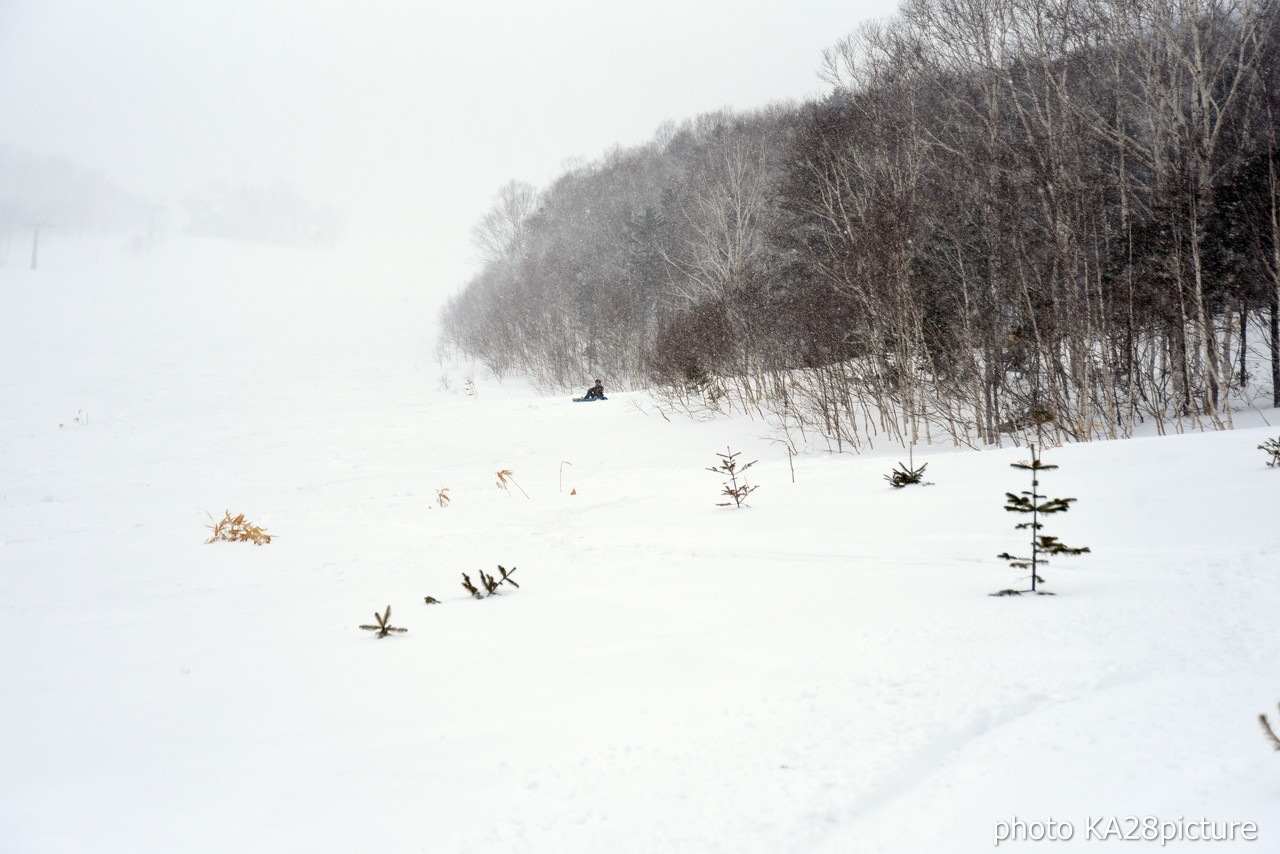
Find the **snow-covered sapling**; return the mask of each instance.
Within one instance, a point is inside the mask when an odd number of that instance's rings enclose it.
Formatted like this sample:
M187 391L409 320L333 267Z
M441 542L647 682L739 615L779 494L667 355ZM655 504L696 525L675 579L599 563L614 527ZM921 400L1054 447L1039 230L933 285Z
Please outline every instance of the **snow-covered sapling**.
M1275 750L1280 751L1280 738L1272 727L1265 714L1259 714L1259 720L1265 734Z
M384 614L379 614L375 612L376 625L365 624L360 626L362 630L376 631L379 638L385 637L390 633L405 633L408 629L395 627L390 624L391 606L387 605Z
M739 479L741 475L758 461L753 461L741 466L737 465L736 458L742 452L733 452L727 446L726 453L716 452L721 461L720 466L708 467L708 471L728 476L729 480L723 484L722 494L732 499L732 502L721 502L716 506L735 506L741 509L745 504L745 498L759 487L749 485L745 479Z
M1006 552L997 556L1007 561L1012 568L1030 571L1031 586L1029 591L1006 589L992 595L1019 595L1023 592L1045 593L1037 589L1037 584L1045 582L1039 574L1040 567L1048 561L1048 555L1078 555L1090 552L1088 547L1073 548L1061 543L1056 537L1039 533L1044 524L1039 520L1041 516L1068 511L1075 498L1050 498L1038 493L1040 472L1058 468L1058 466L1042 464L1035 446L1031 444L1031 461L1011 464L1015 468L1031 471L1032 489L1018 494L1006 493L1006 511L1031 515L1030 521L1017 524L1015 529L1031 531L1030 556L1016 556Z
M1263 450L1270 454L1271 458L1267 463L1268 467L1280 467L1280 438L1266 440L1263 444L1257 446L1259 450Z

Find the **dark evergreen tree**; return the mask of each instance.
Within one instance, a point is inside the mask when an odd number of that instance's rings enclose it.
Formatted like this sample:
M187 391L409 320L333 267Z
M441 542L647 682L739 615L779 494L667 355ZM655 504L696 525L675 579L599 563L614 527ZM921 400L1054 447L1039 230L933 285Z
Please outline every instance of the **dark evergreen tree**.
M1030 571L1030 592L1044 594L1036 586L1045 582L1039 574L1040 567L1047 563L1050 555L1078 555L1091 552L1089 547L1073 548L1059 541L1057 537L1039 533L1044 526L1040 520L1041 516L1066 512L1076 498L1050 498L1038 492L1040 472L1058 468L1058 466L1044 464L1039 457L1036 447L1031 445L1031 461L1014 463L1012 467L1030 471L1032 479L1031 490L1018 494L1006 493L1006 511L1030 515L1030 521L1017 524L1015 529L1031 531L1030 556L1016 556L1006 552L997 556L1007 561L1012 568ZM1009 588L992 595L1019 595L1025 591Z

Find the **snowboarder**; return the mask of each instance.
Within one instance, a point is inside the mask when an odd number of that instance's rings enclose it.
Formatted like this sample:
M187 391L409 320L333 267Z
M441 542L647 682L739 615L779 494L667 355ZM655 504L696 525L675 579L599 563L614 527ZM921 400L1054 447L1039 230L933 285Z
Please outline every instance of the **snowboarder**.
M597 378L594 385L586 392L584 399L590 400L595 399L604 399L605 397L603 384L601 380Z

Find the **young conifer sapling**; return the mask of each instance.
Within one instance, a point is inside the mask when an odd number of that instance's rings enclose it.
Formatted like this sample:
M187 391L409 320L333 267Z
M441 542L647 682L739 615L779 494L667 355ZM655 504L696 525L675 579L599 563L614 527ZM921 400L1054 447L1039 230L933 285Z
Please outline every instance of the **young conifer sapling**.
M478 588L467 573L462 573L462 585L473 598L482 599L496 594L500 585L507 583L518 589L520 585L511 578L517 568L513 566L510 571L498 564L499 577L487 573L483 570L479 570L481 584Z
M716 452L721 461L721 465L713 467L708 467L708 471L727 476L730 479L723 484L722 495L729 497L732 501L721 502L717 506L735 506L739 508L745 506L745 498L759 487L750 484L741 475L758 461L753 461L740 466L736 461L741 452L732 452L731 448L727 448L725 453Z
M1261 450L1265 450L1272 457L1266 464L1270 467L1280 467L1280 438L1274 438L1265 441L1257 447Z
M1061 542L1054 536L1039 533L1045 527L1040 517L1068 511L1075 498L1051 498L1038 493L1040 472L1059 468L1042 462L1035 446L1031 444L1031 460L1010 464L1015 468L1030 471L1032 479L1031 490L1023 491L1019 494L1007 493L1005 510L1030 516L1030 520L1016 525L1016 529L1031 531L1030 554L1026 556L1016 556L1006 552L997 556L1007 561L1012 568L1029 571L1031 583L1029 592L1044 594L1037 585L1045 582L1039 573L1042 566L1047 563L1049 555L1078 555L1091 552L1088 547L1073 548ZM1013 589L1006 589L992 595L1019 595L1024 591Z
M918 469L914 465L913 446L909 451L909 464L904 464L900 462L891 472L883 477L896 489L901 489L908 485L922 484L924 472L928 464L924 462Z
M373 631L377 632L377 637L382 638L387 636L391 633L403 633L408 631L404 628L395 627L390 624L391 606L388 605L383 614L375 613L376 625L365 624L360 626L361 629Z

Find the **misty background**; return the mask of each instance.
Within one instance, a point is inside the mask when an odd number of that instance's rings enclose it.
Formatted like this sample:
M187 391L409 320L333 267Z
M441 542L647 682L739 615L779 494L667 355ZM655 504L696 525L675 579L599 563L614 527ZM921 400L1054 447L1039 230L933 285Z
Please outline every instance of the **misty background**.
M378 246L382 262L417 269L442 296L462 286L478 258L470 233L501 185L512 179L545 185L576 159L595 159L612 146L644 142L662 123L725 107L750 108L778 100L811 98L826 91L816 74L823 51L865 18L892 15L893 2L807 2L798 6L753 0L664 1L621 7L570 0L482 3L339 2L335 0L185 0L171 3L154 0L0 0L0 220L8 264L25 263L32 222L54 226L45 243L106 225L131 234L135 247L170 234L191 233L292 243Z

